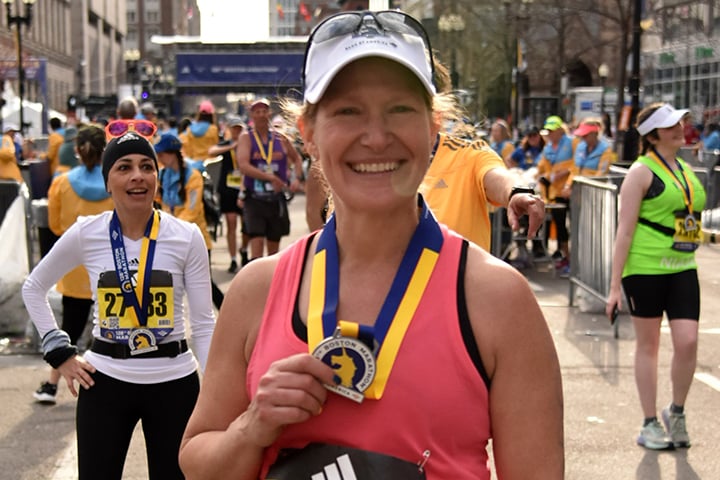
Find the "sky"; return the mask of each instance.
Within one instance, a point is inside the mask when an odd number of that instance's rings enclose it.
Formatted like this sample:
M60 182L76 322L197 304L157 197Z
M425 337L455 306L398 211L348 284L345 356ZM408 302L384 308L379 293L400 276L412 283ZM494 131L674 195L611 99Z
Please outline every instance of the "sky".
M241 42L267 39L269 32L269 2L265 0L197 0L201 15L201 36L203 41L208 43Z

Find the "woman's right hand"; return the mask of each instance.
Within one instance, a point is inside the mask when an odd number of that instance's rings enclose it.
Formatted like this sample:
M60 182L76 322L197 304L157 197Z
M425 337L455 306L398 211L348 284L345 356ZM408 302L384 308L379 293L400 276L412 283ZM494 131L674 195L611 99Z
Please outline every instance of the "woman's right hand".
M70 391L73 396L77 398L78 394L73 381L77 381L80 386L86 390L95 385L91 374L96 372L96 369L82 357L78 355L74 355L59 366L57 370L59 371L65 380Z
M301 353L273 362L268 370L259 381L256 393L246 412L240 417L245 434L263 448L270 446L277 439L285 425L301 423L320 414L327 398L328 391L322 385L335 383L335 375L332 368L307 353Z
M611 324L614 324L617 315L622 307L621 292L613 289L611 289L610 293L606 302L605 312Z

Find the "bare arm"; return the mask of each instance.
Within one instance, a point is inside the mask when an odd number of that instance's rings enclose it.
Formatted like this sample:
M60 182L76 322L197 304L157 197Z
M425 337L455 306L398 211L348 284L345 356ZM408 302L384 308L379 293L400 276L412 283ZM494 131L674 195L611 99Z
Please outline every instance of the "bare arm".
M466 287L469 315L482 360L491 380L489 407L493 439L493 451L498 478L506 480L529 479L563 479L564 468L563 398L559 363L551 334L533 293L522 275L477 247L471 247L468 256Z
M237 142L234 141L224 145L214 145L208 149L208 156L213 157L220 155L224 153L237 147Z
M545 206L543 200L538 196L526 194L516 194L510 200L510 194L513 186L522 183L522 179L515 173L505 168L495 168L486 173L483 181L487 198L492 202L506 207L509 225L516 232L520 227L519 217L527 214L529 218L528 237L533 238L545 219Z
M291 191L295 192L301 189L301 184L305 182L305 174L303 168L301 156L287 137L281 136L282 143L289 161L288 160L288 165L293 165L295 176L294 180L291 182L290 187Z
M646 167L640 164L635 164L630 169L622 185L619 198L620 204L618 215L618 227L615 241L609 294L606 304L606 314L610 319L615 308L620 310L622 306L622 274L637 224L641 204L652 180L652 172Z
M275 441L285 425L303 422L320 412L327 394L322 382L331 383L334 375L331 368L307 354L300 354L275 361L261 379L252 403L246 390L247 368L262 317L273 272L277 262L276 256L253 262L236 275L226 296L214 333L207 365L196 407L188 423L180 450L180 466L188 479L258 479L264 449Z

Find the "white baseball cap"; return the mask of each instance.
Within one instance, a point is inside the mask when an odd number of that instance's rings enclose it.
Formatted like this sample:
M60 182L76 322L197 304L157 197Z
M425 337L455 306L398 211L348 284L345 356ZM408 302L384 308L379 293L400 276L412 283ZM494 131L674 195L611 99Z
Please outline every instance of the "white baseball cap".
M676 110L670 104L665 104L660 107L641 123L637 126L637 130L640 135L643 136L658 128L667 128L675 126L690 110L682 109Z
M416 75L431 96L437 92L433 83L433 70L429 54L429 44L426 50L427 35L423 36L417 29L420 24L410 16L398 11L384 12L346 12L330 17L316 27L310 37L304 64L304 101L314 104L320 100L331 82L340 70L353 61L368 57L380 57L392 60L404 66ZM356 16L357 30L374 22L380 29L371 28L341 34L325 39L315 39L313 35L321 29L329 27L329 32L333 29L332 22L341 22L344 16ZM404 19L410 19L414 24L409 28L407 21L382 20L393 16Z

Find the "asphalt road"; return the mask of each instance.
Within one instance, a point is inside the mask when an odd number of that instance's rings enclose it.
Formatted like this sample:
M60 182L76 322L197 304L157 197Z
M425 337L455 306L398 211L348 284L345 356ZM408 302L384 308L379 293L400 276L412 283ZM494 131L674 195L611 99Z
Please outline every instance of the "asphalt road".
M540 269L526 272L553 334L561 362L565 401L566 478L574 480L598 479L675 480L720 479L720 422L720 253L720 246L703 246L698 251L702 298L701 329L697 373L686 407L688 427L693 445L689 450L651 452L634 445L642 417L635 388L633 370L634 334L627 315L620 315L620 339L615 339L604 315L582 312L576 307L568 307L568 282ZM47 376L48 368L37 353L26 350L18 339L4 338L0 343L0 480L66 480L75 478L74 415L75 402L63 384L60 388L57 405L51 407L34 404L31 394ZM143 439L138 426L127 458L124 480L147 479ZM662 408L670 399L669 371L671 348L668 330L664 327L661 342L658 408ZM233 275L226 272L229 259L224 239L219 238L212 257L214 278L222 289L226 289ZM299 196L291 203L292 239L306 232L304 220L304 197Z

